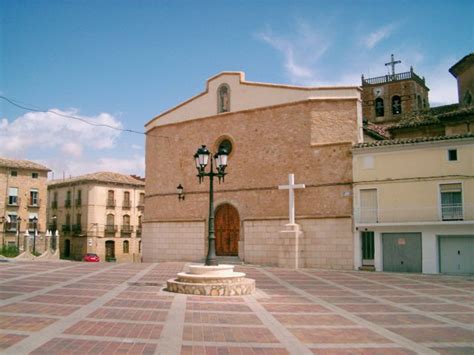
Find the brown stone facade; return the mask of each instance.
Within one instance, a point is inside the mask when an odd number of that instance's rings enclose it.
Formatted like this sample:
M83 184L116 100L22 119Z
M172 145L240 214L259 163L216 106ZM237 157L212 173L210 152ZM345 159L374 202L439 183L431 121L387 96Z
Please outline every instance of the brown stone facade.
M362 86L363 90L362 94L363 108L363 118L374 123L393 123L399 121L402 114L429 108L428 93L429 89L424 84L414 73L410 73L415 78L400 80L388 81L377 84L369 84L364 82ZM401 99L401 114L393 114L392 107L392 98L398 95ZM375 101L378 97L383 99L384 107L384 112L383 116L377 116L376 111L376 105Z
M360 140L361 129L357 119L360 115L360 100L352 98L310 100L243 111L233 112L156 127L148 131L146 147L146 210L143 234L143 261L185 260L196 261L204 259L206 250L209 185L208 177L199 185L193 158L197 148L204 144L214 153L223 137L229 139L233 146L224 183L215 182L215 206L230 204L237 209L240 218L239 257L245 261L257 264L278 265L278 235L288 221L288 191L278 190L278 185L288 184L288 173L294 173L296 182L306 184L305 190L296 190L296 223L300 224L304 233L302 266L348 269L352 268L352 190L351 146ZM180 183L184 188L185 200L179 200L175 190Z

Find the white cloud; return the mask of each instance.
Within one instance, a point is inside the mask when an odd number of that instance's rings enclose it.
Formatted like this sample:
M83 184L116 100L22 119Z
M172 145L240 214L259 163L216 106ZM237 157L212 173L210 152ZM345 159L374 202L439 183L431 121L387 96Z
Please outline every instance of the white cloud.
M3 120L1 124L2 128L0 132L0 155L15 156L22 156L30 150L57 149L70 153L76 156L82 152L82 147L87 147L93 149L109 149L114 147L116 140L120 135L120 131L109 128L90 125L75 119L63 117L50 112L29 112L10 122ZM109 125L116 128L122 128L121 122L111 115L107 113L102 113L96 116L87 116L79 115L78 110L72 109L65 111L54 109L61 115L71 115L82 119L94 124Z
M118 158L113 157L118 140L121 136L121 131L111 128L90 125L75 119L59 116L51 112L29 112L14 120L0 119L0 155L12 158L27 159L34 160L47 166L53 170L56 177L62 177L63 173L67 176L71 175L75 176L96 171L113 171L128 174L144 174L145 161L143 156L137 155L125 155ZM117 128L122 128L122 123L115 117L107 113L103 113L93 116L80 115L77 109L62 110L54 109L61 115L73 115L96 125L106 125ZM42 157L35 159L31 159L31 156Z
M387 38L393 33L396 28L396 24L389 24L387 25L382 27L370 33L362 38L361 41L363 45L370 49L371 49L376 46L379 42L386 38Z
M144 148L141 146L136 144L132 144L131 147L133 149L137 150L141 150Z
M309 84L315 81L317 74L313 68L316 61L326 52L330 45L328 38L312 28L305 21L298 21L295 35L289 36L280 36L273 34L270 28L263 32L257 34L257 38L269 44L283 54L285 62L284 66L287 75L292 83L300 84L305 83Z

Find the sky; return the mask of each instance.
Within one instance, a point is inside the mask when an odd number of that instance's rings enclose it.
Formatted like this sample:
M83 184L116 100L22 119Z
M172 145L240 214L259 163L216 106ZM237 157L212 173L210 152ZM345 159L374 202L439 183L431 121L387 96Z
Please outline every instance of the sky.
M145 176L144 124L160 113L203 91L208 78L222 71L244 71L249 81L311 86L361 85L361 73L367 77L386 75L390 53L403 62L396 67L397 72L408 71L412 65L416 74L426 77L431 107L457 102L456 80L447 70L465 55L474 51L474 1L401 0L389 2L354 0L325 1L235 0L206 1L80 0L0 0L0 95L25 108L20 108L0 98L0 156L38 161L52 169L56 179L98 171L112 171Z

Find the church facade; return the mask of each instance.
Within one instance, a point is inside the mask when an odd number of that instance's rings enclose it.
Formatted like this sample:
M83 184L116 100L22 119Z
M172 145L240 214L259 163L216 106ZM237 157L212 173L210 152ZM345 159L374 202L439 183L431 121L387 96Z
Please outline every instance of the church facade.
M241 72L223 72L207 80L205 91L159 115L146 124L146 193L142 240L143 246L142 253L144 262L168 261L201 261L206 257L209 207L209 179L199 183L193 157L199 147L205 145L213 153L223 146L229 151L226 181L214 183L216 247L218 256L235 256L248 263L264 265L281 265L282 254L288 256L296 250L299 266L344 269L353 269L352 198L352 145L362 142L362 113L361 90L357 87L330 87L312 88L249 82ZM289 203L288 190L280 190L278 186L288 184L288 175L295 174L295 184L305 184L305 188L295 190L296 224L301 232L296 246L288 244L282 233L287 227L289 218ZM177 185L184 187L180 199L177 193Z

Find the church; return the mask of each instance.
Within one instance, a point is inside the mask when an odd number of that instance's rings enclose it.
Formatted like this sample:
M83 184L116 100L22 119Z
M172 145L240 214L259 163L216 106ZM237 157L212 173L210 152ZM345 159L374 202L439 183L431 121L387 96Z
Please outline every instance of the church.
M303 87L246 81L244 72L222 72L208 79L204 91L158 115L146 124L146 169L147 183L142 238L142 254L144 262L172 261L202 261L206 258L209 208L209 179L198 180L194 159L197 149L204 145L213 154L223 147L229 152L224 182L214 179L214 205L216 252L218 257L232 257L240 261L260 265L295 267L317 267L349 270L353 268L352 169L351 147L363 141L361 88L356 86L336 87ZM291 223L289 207L294 202L295 220ZM289 180L289 174L294 174L294 181ZM288 197L294 192L294 200Z

